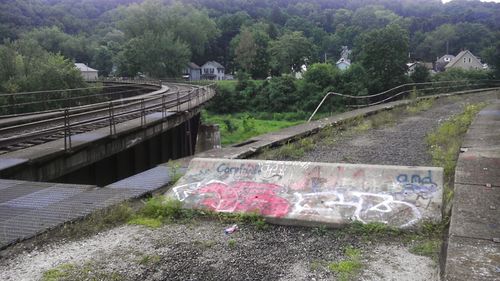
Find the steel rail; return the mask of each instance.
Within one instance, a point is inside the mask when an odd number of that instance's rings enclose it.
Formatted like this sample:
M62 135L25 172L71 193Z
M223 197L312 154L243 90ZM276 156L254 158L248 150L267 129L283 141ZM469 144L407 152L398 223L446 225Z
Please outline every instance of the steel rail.
M107 113L107 106L112 103L116 111L124 108L136 106L140 106L141 101L149 102L158 99L157 95L145 99L143 98L132 100L128 103L123 104L121 100L117 100L105 102L98 103L99 107L95 108L92 107L87 109L87 111L81 111L73 112L72 108L68 108L69 117L73 119L80 118L84 118L88 116ZM39 128L44 125L52 123L59 122L63 121L65 117L64 111L62 111L62 116L61 114L55 117L51 118L19 125L1 128L0 129L0 135L4 135L9 133L13 131L26 130L32 127L35 127ZM176 92L171 94L178 93Z
M6 115L1 115L0 118L1 119L20 117L24 116L37 115L48 113L52 113L57 112L62 114L63 113L62 108L58 108L56 109L46 110L34 112L29 112L16 114ZM90 107L98 107L98 105L108 104L106 103L110 101L104 101L102 102L94 103L70 107L68 108L74 110L79 109L83 110ZM127 102L141 97L141 96L149 94L150 95L158 91L161 91L161 89L155 91L147 93L141 94L139 96L135 97L122 98L120 101ZM170 85L170 87L163 92L156 93L156 95L162 94L171 91L176 90L178 86ZM135 89L135 91L139 90L141 89ZM174 86L176 89L173 89Z
M141 121L146 118L145 113L149 112L162 110L162 112L174 108L180 109L180 104L188 103L188 109L191 109L191 102L193 98L193 93L196 93L197 106L200 104L200 92L203 94L202 103L206 101L207 94L212 90L210 86L191 88L191 90L178 91L171 93L164 93L160 96L152 96L148 98L143 98L137 101L124 105L120 104L116 107L115 106L120 100L107 102L108 109L102 109L94 111L76 114L73 114L66 108L64 116L42 121L1 129L4 133L9 130L18 130L23 127L35 126L38 127L42 124L59 122L59 125L53 126L48 128L9 137L0 140L0 147L7 147L30 140L47 137L64 131L65 141L69 136L69 148L71 148L71 130L79 132L81 127L96 124L108 120L110 125L110 132L113 132L112 128L116 125L114 120L125 117L127 120L135 118L137 114L141 114ZM85 117L85 120L78 120L77 117ZM93 117L97 113L101 113L101 116ZM153 102L161 99L161 103L155 103ZM117 108L122 110L115 113ZM65 125L60 125L63 120ZM165 118L166 114L162 113ZM98 128L90 128L93 130Z
M51 93L66 92L77 91L94 89L111 88L123 87L126 85L115 85L111 86L102 86L84 87L76 88L60 89L50 90L32 91L28 92L8 93L0 93L0 95L4 97L13 96L31 95L34 94ZM137 84L123 83L125 84L140 87L141 84Z
M138 91L146 91L151 89L141 88L134 88L136 89L131 89L127 90L119 91L108 93L101 93L89 95L82 95L63 98L54 99L39 101L23 102L25 103L8 104L0 105L0 109L15 106L17 107L30 105L41 104L52 102L65 101L71 100L85 99L102 96L103 97L107 97L124 93ZM126 87L125 84L124 86L120 86L122 87ZM66 107L62 107L60 108L64 108Z

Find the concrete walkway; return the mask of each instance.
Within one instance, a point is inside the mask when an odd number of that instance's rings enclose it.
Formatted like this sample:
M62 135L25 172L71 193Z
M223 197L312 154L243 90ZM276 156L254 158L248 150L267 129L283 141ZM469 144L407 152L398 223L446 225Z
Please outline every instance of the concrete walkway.
M455 174L455 189L445 269L445 280L482 280L500 280L500 102L488 106L479 113L469 129L462 145L462 152L459 157Z

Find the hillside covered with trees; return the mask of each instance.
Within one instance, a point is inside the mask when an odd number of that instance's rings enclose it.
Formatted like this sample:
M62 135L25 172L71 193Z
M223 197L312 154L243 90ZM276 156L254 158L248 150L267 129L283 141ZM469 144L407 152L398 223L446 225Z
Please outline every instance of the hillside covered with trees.
M237 73L240 80L261 79L271 76L277 78L257 85L272 96L285 91L297 93L295 99L301 98L300 90L320 93L332 87L344 93L361 94L377 92L407 81L405 65L409 61L433 61L446 53L455 54L466 48L498 71L500 56L500 4L471 1L457 0L444 4L437 0L201 0L166 1L158 0L15 0L0 2L0 36L3 43L0 47L0 92L47 89L56 87L42 83L38 77L57 76L54 81L61 81L61 88L81 83L70 70L70 62L83 62L100 71L101 76L111 75L133 77L140 73L153 78L180 77L181 69L190 61L200 64L210 60L218 61L226 67L226 72ZM331 65L338 60L342 45L353 50L351 57L353 64L348 70L341 73ZM280 76L299 70L304 63L310 66L303 83L292 82L293 78ZM255 85L239 85L240 90L255 91ZM287 100L285 108L279 107L282 112L295 103ZM32 58L42 67L29 66L35 63Z

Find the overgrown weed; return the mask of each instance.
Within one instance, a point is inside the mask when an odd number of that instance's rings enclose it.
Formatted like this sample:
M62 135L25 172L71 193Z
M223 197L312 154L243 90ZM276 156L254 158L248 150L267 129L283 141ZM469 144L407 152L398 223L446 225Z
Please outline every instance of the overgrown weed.
M336 273L340 281L344 281L351 280L359 273L362 268L361 257L361 250L351 247L347 247L345 250L346 259L338 262L329 263L328 267L331 271Z
M416 114L416 113L430 109L433 106L434 102L434 98L429 98L425 99L422 99L415 102L414 102L406 107L406 111L410 113L411 114Z
M173 185L174 184L182 177L182 173L180 172L180 168L181 168L180 164L175 161L169 161L167 164L168 169L169 167L170 173L170 181Z
M376 129L380 128L386 125L391 124L395 122L395 117L393 113L389 111L385 110L374 115L370 118L372 127Z
M463 137L472 121L476 115L486 104L480 103L481 104L467 105L464 110L463 113L456 115L449 120L440 125L435 131L428 135L426 140L431 154L433 163L438 166L443 167L446 179L451 179L454 173L455 167Z
M128 222L130 224L142 225L153 228L158 228L164 223L180 222L185 223L198 219L206 218L207 219L215 219L227 223L244 223L252 225L259 230L263 230L267 229L268 225L263 216L256 210L255 212L235 213L220 213L209 210L188 209L184 209L181 201L169 198L165 196L155 196L148 199L143 206Z
M76 238L93 234L101 231L127 222L132 216L134 212L127 201L125 202L93 213L84 219L79 221L72 222L64 224L57 232L54 236L58 236Z
M44 281L63 281L86 280L104 280L115 281L124 280L125 276L118 272L111 272L101 269L94 261L90 261L82 265L67 264L63 264L48 270L43 273L41 280Z

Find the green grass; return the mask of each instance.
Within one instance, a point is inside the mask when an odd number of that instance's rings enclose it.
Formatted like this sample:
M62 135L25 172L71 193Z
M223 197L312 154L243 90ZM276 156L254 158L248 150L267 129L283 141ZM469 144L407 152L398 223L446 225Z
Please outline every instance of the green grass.
M174 184L175 183L182 177L182 174L179 172L180 166L181 165L174 161L169 161L167 164L170 170L171 176L170 182Z
M218 80L220 81L215 81L217 87L223 87L232 91L235 91L236 85L238 84L238 80ZM261 85L266 80L255 80L251 79L248 81L252 81L257 86Z
M457 115L442 124L433 132L427 136L427 140L432 158L434 164L443 167L445 172L445 176L449 177L453 175L463 135L465 134L469 126L476 115L486 104L480 103L482 104L469 105L465 107L463 113Z
M63 264L56 267L48 270L43 273L41 280L44 281L67 281L90 280L102 280L115 281L124 280L125 278L123 275L117 272L111 272L105 271L99 268L94 262L91 261L86 263L82 266L78 266L73 264Z
M264 219L264 218L258 211L245 213L219 213L208 210L194 209L183 209L181 201L165 197L165 196L160 195L149 198L141 209L128 220L129 224L141 225L153 228L159 228L163 223L178 222L189 222L199 218L217 219L223 222L244 223L252 225L258 230L264 230L268 228L268 225Z
M349 247L345 249L345 253L346 259L338 262L331 263L327 266L331 271L336 273L338 277L338 280L345 281L354 279L357 274L358 274L362 267L361 258L361 250Z
M157 218L152 218L144 217L138 216L140 217L135 217L129 220L128 223L128 224L135 225L140 225L145 226L151 228L159 228L162 224L162 220Z
M441 242L441 240L437 239L429 239L431 240L426 240L415 242L417 243L410 248L410 252L415 254L418 255L430 257L435 261L437 261L439 257Z
M236 86L238 81L236 80L220 80L222 81L217 81L215 82L217 87L222 87L228 89L232 91L235 91Z
M93 213L86 217L85 219L65 224L54 232L48 234L52 240L54 237L69 238L78 238L94 234L106 229L125 223L133 216L134 210L130 207L129 203L125 202Z
M232 239L228 240L228 246L231 248L235 248L236 246L236 240Z
M445 186L444 188L445 210L449 208L453 195L453 179L457 160L463 137L467 131L468 128L477 114L486 104L482 103L465 106L464 111L460 114L456 115L449 120L440 125L435 131L428 135L426 139L432 159L434 165L444 168L444 174Z
M161 258L159 255L143 255L139 261L139 264L144 265L152 265L157 264L160 262Z
M199 248L203 249L207 249L211 248L216 245L216 242L212 240L205 240L199 241L201 240L198 240L194 241L194 244L198 246Z
M414 102L406 107L407 112L411 113L412 114L416 114L416 113L430 109L433 105L434 104L434 100L433 98L429 98L427 99L422 99L418 101Z
M282 160L286 159L297 160L304 156L305 152L312 150L314 147L313 138L305 138L295 142L289 142L277 148L273 149L264 149L260 155L259 158L267 159L272 160ZM304 148L302 144L307 144Z
M371 126L374 128L380 128L388 124L392 124L396 122L395 121L396 117L395 117L393 112L392 111L384 110L370 117L369 119L371 122Z
M74 269L75 266L71 264L63 264L48 270L43 273L41 281L55 281L60 280L69 276L70 275L70 271Z
M205 111L202 113L204 122L210 124L219 124L221 135L221 142L223 146L225 146L242 142L252 137L279 130L288 127L302 123L303 121L270 120L259 119L253 118L249 113L242 113L230 115L214 115Z

